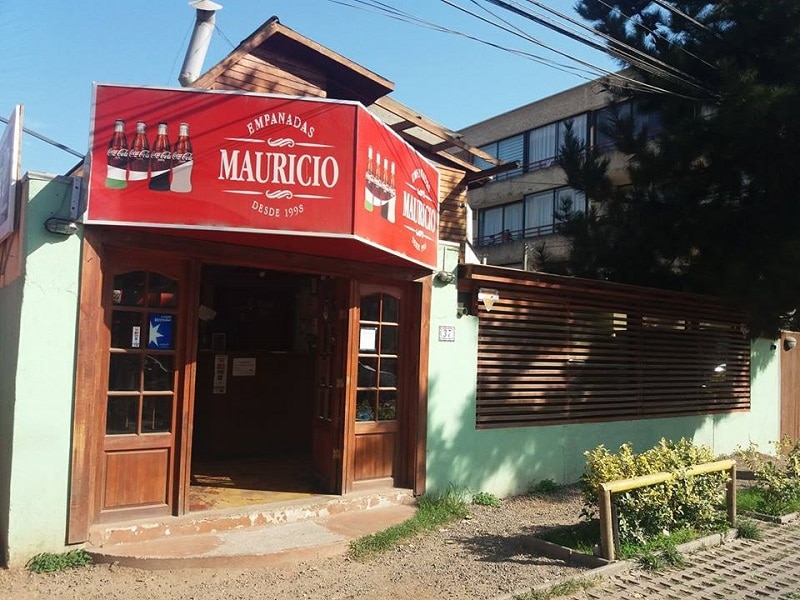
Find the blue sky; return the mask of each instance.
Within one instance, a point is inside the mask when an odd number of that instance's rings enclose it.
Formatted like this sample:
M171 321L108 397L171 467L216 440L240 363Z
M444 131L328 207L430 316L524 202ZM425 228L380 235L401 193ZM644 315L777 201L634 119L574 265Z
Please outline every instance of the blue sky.
M196 14L186 0L0 0L0 69L4 83L0 88L0 115L7 119L16 103L25 105L25 126L83 153L88 144L92 82L179 87L177 80ZM439 32L326 0L217 0L223 5L203 70L216 63L274 14L283 24L394 82L396 99L454 130L582 83L587 80L456 35ZM420 18L509 47L568 64L569 60L501 31L438 0L384 0ZM23 139L23 170L63 173L80 160L26 134ZM616 68L608 58L495 7L496 12L527 33L567 53L608 69ZM545 0L546 5L574 16L572 0ZM450 0L478 12L471 0Z

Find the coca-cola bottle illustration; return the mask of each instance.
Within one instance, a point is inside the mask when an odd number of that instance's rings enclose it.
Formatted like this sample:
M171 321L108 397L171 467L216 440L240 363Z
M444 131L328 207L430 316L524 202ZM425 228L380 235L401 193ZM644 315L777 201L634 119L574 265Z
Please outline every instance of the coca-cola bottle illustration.
M395 182L395 163L392 161L390 175L385 183L385 195L381 209L381 215L391 223L395 222L396 191Z
M126 137L124 120L116 120L113 134L111 138L107 152L107 176L105 184L106 188L122 189L127 187L128 146Z
M368 162L366 175L365 196L365 209L370 212L373 211L374 201L373 191L375 174L374 175L373 152L372 147L368 147Z
M172 179L170 187L171 191L183 193L190 192L192 188L191 179L191 175L193 164L193 154L192 147L189 135L189 126L186 122L179 125L179 136L173 149L172 158Z
M147 179L149 173L150 149L146 133L146 124L142 121L137 121L136 133L131 147L129 151L129 173L128 177L129 181L139 181Z
M158 124L157 135L150 153L150 176L149 189L157 191L169 191L170 187L170 172L172 164L172 156L166 123L162 122Z
M367 196L365 200L365 209L372 212L375 206L380 206L380 202L381 184L383 175L381 169L381 156L379 151L375 153L376 158L371 169L368 165L367 182Z

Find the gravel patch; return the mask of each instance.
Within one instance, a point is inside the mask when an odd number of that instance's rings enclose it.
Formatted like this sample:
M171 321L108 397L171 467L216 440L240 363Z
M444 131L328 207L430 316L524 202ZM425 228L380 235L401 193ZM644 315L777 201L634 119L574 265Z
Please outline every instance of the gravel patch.
M584 569L528 552L526 539L545 528L579 522L581 503L578 487L568 487L547 496L520 496L503 500L501 508L471 505L469 518L403 543L393 550L365 560L356 561L344 556L286 565L253 569L180 569L154 572L106 565L97 565L51 574L34 574L20 569L0 570L0 598L17 600L40 599L128 599L165 598L185 600L262 599L323 599L327 600L416 598L420 600L442 598L457 600L493 599L581 573Z

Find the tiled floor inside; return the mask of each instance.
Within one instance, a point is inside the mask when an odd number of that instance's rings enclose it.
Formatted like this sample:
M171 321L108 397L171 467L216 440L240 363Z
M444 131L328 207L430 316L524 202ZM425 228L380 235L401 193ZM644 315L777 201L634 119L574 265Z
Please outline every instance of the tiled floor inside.
M197 511L276 502L305 498L320 493L313 479L310 457L295 456L287 457L253 458L207 461L193 461L190 492L190 511Z

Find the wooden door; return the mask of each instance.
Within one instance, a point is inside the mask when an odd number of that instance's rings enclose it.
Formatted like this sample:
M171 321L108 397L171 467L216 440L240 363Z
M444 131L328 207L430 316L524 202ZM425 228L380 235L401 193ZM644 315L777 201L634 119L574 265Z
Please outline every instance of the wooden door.
M795 441L800 441L800 343L800 333L796 332L783 331L780 336L781 370L781 405L780 428L780 439L788 437Z
M182 392L180 375L184 368L185 324L180 310L186 299L187 291L180 261L128 256L110 259L103 286L104 302L109 341L101 359L107 363L107 383L100 418L102 445L97 504L100 510L100 521L115 520L147 514L171 514L176 500L176 447Z
M358 368L355 409L353 477L355 482L390 480L392 484L399 476L398 465L401 415L404 405L404 374L401 353L404 335L401 322L403 295L399 288L369 285L362 285L360 289L358 344L357 348Z
M344 434L343 425L345 405L347 394L347 355L349 328L349 281L324 277L318 280L317 353L315 380L316 385L312 429L312 459L314 474L322 490L327 493L339 494L343 492L343 460Z

